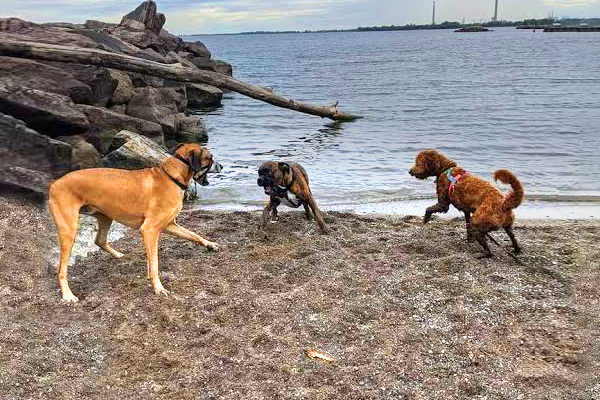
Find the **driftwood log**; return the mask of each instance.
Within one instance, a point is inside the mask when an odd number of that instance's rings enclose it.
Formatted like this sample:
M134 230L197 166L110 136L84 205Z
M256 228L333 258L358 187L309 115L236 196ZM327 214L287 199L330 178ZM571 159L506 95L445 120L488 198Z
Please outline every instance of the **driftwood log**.
M150 75L177 81L209 84L216 87L228 89L252 98L280 107L289 109L338 121L348 121L360 118L359 116L342 112L337 109L337 102L330 106L319 106L286 98L264 88L249 84L231 77L214 72L183 67L179 64L164 64L127 55L95 49L82 48L23 41L1 40L0 45L0 55L5 56L51 61L94 65Z

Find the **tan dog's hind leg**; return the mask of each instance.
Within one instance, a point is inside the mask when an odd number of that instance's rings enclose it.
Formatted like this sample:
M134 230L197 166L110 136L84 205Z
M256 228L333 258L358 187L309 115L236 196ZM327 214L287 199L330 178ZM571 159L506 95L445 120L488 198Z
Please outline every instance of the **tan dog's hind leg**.
M197 242L201 244L210 250L216 251L219 249L219 245L217 243L208 241L195 233L188 230L180 226L174 221L165 228L166 232L170 234L193 242Z
M57 270L57 279L62 295L62 299L67 302L78 302L79 299L72 293L68 283L68 264L71 254L73 244L77 235L78 217L80 205L69 202L73 199L61 199L60 205L51 193L49 202L50 210L55 222L60 245L60 258Z
M158 241L160 234L160 230L154 227L145 227L143 224L140 229L146 251L147 261L147 271L151 281L155 294L163 294L168 297L168 291L163 286L160 280L158 272Z
M98 228L97 233L95 240L95 244L110 254L115 258L120 258L125 255L117 251L110 246L107 241L107 236L111 225L113 221L109 218L103 214L99 213L95 213L93 216L97 219L98 224Z

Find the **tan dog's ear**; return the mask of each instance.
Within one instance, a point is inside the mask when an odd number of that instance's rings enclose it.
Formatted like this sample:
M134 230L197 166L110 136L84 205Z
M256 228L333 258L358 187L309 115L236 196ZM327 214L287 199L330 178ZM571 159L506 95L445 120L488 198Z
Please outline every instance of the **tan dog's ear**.
M187 159L189 163L191 168L195 171L199 171L202 167L201 160L202 162L202 154L204 150L205 149L195 149L188 152L188 156Z

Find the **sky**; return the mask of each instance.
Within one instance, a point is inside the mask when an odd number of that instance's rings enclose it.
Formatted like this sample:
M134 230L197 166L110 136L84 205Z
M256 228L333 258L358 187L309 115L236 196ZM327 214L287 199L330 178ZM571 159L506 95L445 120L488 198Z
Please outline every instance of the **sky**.
M430 23L432 16L432 0L179 0L155 0L159 9L166 17L165 29L175 34L212 33L232 33L262 30L270 31L293 30L347 29L363 26L418 24ZM0 17L15 17L34 22L64 22L83 23L87 18L109 22L119 22L122 17L142 2L127 0L0 0ZM600 0L499 0L498 19L519 20L530 18L543 18L551 14L560 17L580 17L593 18L600 17ZM494 0L436 0L436 22L449 21L481 22L490 20L493 14Z

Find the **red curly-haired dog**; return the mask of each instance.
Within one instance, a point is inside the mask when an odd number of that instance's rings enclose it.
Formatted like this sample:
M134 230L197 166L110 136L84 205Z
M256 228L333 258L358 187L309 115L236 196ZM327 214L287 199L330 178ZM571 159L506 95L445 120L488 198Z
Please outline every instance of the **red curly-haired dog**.
M515 175L508 171L503 169L495 171L493 178L511 186L512 190L506 197L496 188L487 181L469 174L465 169L458 167L456 163L434 150L423 150L416 156L415 165L409 170L409 174L419 179L425 179L429 177L436 177L436 187L438 203L433 206L427 208L423 222L427 223L433 213L447 213L450 204L464 213L467 227L467 235L469 240L476 239L483 249L483 253L480 257L491 257L492 254L487 243L486 235L491 231L503 228L511 240L515 255L520 253L520 247L512 230L514 219L514 214L512 210L520 205L524 196L524 191L520 182Z

